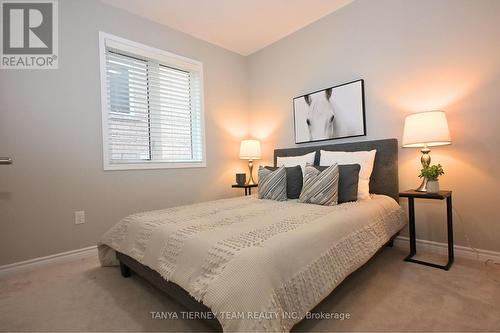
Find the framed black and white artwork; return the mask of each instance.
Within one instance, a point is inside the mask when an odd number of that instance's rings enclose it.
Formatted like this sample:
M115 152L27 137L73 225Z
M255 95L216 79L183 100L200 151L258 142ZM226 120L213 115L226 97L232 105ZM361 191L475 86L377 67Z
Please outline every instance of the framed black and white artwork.
M293 102L295 143L302 143L353 137L366 135L365 103L364 98L364 81L362 79L350 82L314 92L294 98Z

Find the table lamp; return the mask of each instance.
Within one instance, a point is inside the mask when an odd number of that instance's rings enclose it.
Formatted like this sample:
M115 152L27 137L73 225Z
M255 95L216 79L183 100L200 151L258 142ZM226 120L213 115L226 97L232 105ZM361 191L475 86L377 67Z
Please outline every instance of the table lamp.
M451 144L451 140L447 121L445 113L442 111L430 111L426 112L415 113L407 116L405 120L402 147L405 148L421 148L422 155L421 158L422 169L429 166L431 161L430 152L431 151L429 147L436 146L447 145ZM421 184L416 190L417 191L425 192L427 185L427 179L424 177Z
M259 140L242 140L240 147L240 159L248 160L249 170L250 175L248 180L247 185L254 185L255 183L252 173L253 171L253 160L261 159L261 148Z

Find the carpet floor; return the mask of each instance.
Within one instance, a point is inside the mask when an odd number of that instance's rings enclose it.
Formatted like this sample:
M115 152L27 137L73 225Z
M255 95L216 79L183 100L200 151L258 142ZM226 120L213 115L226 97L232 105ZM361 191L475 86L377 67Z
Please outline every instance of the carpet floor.
M350 319L306 319L293 328L297 331L500 331L500 265L458 258L449 272L434 268L403 262L406 250L395 248L385 248L366 265L346 279L332 294L316 307L315 312L326 314L339 313L348 314ZM92 257L54 265L31 271L0 278L0 331L118 331L122 332L139 331L211 331L210 327L201 321L192 319L153 319L151 312L175 312L180 315L184 309L136 275L126 279L122 278L117 267L100 267L96 258Z

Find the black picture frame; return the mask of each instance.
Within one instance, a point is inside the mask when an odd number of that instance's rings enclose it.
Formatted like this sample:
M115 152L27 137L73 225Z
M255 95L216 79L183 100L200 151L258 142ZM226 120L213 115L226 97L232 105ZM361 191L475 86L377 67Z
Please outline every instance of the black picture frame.
M366 111L365 94L365 90L364 79L358 79L341 84L321 89L302 95L292 98L293 119L294 127L293 129L294 133L294 138L295 144L300 144L314 142L319 142L332 140L336 140L348 138L365 136L367 135L366 124ZM296 100L304 98L307 96L331 89L332 91L337 88L342 87L349 85L355 84L356 83L360 83L361 93L361 108L360 112L362 113L362 133L358 134L341 136L329 138L314 140L297 141L297 129Z

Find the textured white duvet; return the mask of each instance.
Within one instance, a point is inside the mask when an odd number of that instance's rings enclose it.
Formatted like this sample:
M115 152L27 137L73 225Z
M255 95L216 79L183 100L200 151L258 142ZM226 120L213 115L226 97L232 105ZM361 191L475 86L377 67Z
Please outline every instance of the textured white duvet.
M218 318L225 331L288 331L337 286L344 278L363 264L405 224L405 216L397 203L389 197L376 195L373 199L333 206L321 206L288 201L259 200L255 197L244 197L220 200L136 214L126 217L103 235L99 245L99 255L102 265L116 265L115 251L122 252L160 273L164 278L177 284L211 309ZM256 315L267 319L253 319Z

